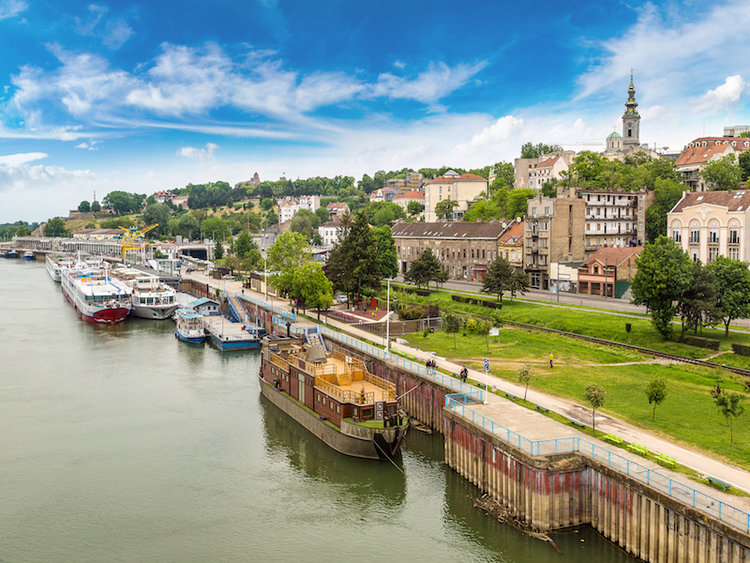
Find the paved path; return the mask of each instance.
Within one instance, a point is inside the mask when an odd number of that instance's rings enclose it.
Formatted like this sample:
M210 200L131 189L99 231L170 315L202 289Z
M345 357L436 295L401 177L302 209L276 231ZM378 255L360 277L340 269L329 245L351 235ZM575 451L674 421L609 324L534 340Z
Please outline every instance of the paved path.
M653 433L636 427L608 415L597 413L596 424L599 430L618 435L628 442L636 442L645 446L651 451L672 456L681 464L691 468L702 474L730 483L736 487L750 493L750 472L744 470L715 459L706 454L692 450ZM706 485L692 481L682 474L672 472L641 457L601 441L602 446L643 465L654 469L707 494L746 511L750 511L750 498L729 495ZM589 423L591 419L591 410L573 401L528 389L527 400L574 420ZM537 425L545 428L543 435L549 439L572 434L579 435L590 441L598 441L589 435L580 433L570 427L559 423L539 413L526 409ZM430 358L437 358L438 367L456 375L461 370L462 365L417 348L402 344L394 343L391 348L410 355L423 362ZM191 273L188 277L232 293L241 293L241 283L210 279L198 273ZM329 318L327 323L355 338L378 341L379 337L361 329ZM507 392L517 396L523 396L525 387L489 374L488 383L503 392ZM508 399L490 393L488 400L493 404L504 404L505 408L509 407ZM470 378L480 382L486 381L484 371L469 370ZM278 307L291 309L287 301L276 298L273 303ZM300 318L298 323L302 326L316 326L312 321ZM246 288L248 294L262 295ZM494 412L498 407L490 407Z

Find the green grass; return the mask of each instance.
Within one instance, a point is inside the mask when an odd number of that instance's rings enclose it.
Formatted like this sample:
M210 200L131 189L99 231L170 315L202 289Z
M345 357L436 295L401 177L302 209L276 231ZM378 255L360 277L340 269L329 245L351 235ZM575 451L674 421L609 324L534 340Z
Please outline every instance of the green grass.
M503 301L503 307L499 312L500 317L505 320L529 324L590 336L681 355L693 358L704 358L711 355L714 351L677 342L664 340L653 327L648 317L634 318L569 307L557 307L517 301L511 302L507 295ZM447 309L486 316L492 315L492 310L485 307L452 301L448 292L437 291L426 297L400 292L395 293L400 303L407 302L439 305L442 311ZM725 337L722 329L704 329L703 337L720 339L722 350L731 350L731 342L750 343L750 332L730 332L730 337ZM679 335L680 326L674 325L675 337ZM627 332L625 326L628 322L631 326L631 333ZM490 295L485 299L492 299Z
M682 364L662 365L654 363L626 365L616 365L623 362L644 361L644 357L631 352L616 350L566 337L515 329L501 331L500 344L492 344L488 354L484 337L458 334L453 349L453 336L439 331L425 337L417 333L406 337L413 346L434 351L440 355L459 360L469 367L482 370L482 357L491 358L491 374L518 383L517 372L522 363L528 363L535 374L529 387L582 403L585 386L592 382L600 383L607 391L606 403L601 410L643 428L730 461L750 470L750 443L744 438L750 434L750 415L742 416L734 422L735 445L730 448L728 427L709 394L711 388L719 384L730 391L743 391L744 378L726 371ZM651 379L658 376L667 380L668 397L656 410L655 421L651 420L652 407L648 403L643 387ZM555 358L555 369L549 369L548 357L551 352Z

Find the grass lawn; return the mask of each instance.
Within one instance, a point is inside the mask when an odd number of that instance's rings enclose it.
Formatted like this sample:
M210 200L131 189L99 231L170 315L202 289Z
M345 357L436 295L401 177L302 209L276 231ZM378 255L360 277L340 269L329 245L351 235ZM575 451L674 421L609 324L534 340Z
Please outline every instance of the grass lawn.
M545 327L639 346L695 358L704 358L711 355L714 351L677 342L663 340L651 324L650 319L626 317L567 307L557 307L517 301L512 302L507 295L503 301L503 308L498 311L502 319ZM400 304L405 302L440 305L441 310L449 309L486 316L491 315L492 310L485 307L451 301L450 293L438 291L426 297L400 292L395 293ZM703 336L709 338L718 338L721 342L721 350L731 350L731 342L750 343L750 332L730 332L730 337L725 337L722 329L704 329ZM625 323L631 323L631 333L626 332ZM675 336L679 335L680 326L674 325Z
M710 389L718 384L732 391L743 391L744 378L725 371L681 364L663 365L655 363L622 365L629 362L646 361L646 357L627 351L615 350L565 337L518 329L500 331L500 344L491 344L488 354L484 337L458 334L453 350L453 336L437 331L425 337L418 333L406 337L410 344L423 349L435 351L439 355L459 360L471 367L481 370L482 358L491 358L491 374L518 383L517 372L522 363L530 364L534 374L530 387L582 403L585 386L592 382L601 384L607 391L606 403L601 410L643 428L705 451L750 470L750 416L744 415L734 422L734 447L729 446L729 429L710 396ZM657 407L655 421L651 421L652 410L642 389L648 381L657 376L667 380L668 392L666 400ZM555 358L555 369L549 369L548 357L551 352Z

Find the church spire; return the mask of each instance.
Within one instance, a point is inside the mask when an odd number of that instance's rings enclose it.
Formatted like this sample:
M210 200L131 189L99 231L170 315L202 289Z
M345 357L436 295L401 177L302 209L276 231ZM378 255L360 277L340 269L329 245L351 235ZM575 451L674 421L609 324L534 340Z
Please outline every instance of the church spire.
M626 109L624 117L628 116L633 117L639 116L637 109L638 104L635 100L635 90L633 80L633 72L631 68L631 77L630 84L628 90L628 99L626 103L625 102Z
M625 149L640 148L639 135L639 128L640 116L637 110L638 104L635 99L635 89L633 79L633 73L631 68L631 78L628 90L628 99L625 104L626 108L625 112L622 117L623 127L623 144Z

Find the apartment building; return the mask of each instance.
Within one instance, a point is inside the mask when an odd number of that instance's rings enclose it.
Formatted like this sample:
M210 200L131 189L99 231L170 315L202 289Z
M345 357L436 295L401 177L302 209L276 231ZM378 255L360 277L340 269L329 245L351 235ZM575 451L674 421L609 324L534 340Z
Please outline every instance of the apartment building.
M747 228L750 223L750 190L737 190L733 191L684 192L682 198L668 214L667 224L669 234L693 260L700 260L704 263L711 263L719 256L750 262L750 235Z
M694 191L705 191L706 187L700 176L700 172L707 163L732 155L738 157L740 153L750 149L750 138L738 137L702 137L694 140L685 147L675 162L675 168L681 176L682 181Z
M439 201L450 200L456 201L457 205L454 209L452 219L456 220L460 219L473 201L483 192L487 191L488 185L487 179L474 174L459 174L451 170L441 176L425 182L425 221L432 222L439 220L434 210Z
M514 160L514 186L517 188L525 188L540 189L544 183L552 179L560 179L562 172L569 170L571 164L576 155L575 151L560 151L544 155L537 158L518 158Z
M628 290L637 270L636 259L642 251L644 247L629 247L625 248L600 248L579 267L577 279L578 293L619 298Z
M299 210L304 209L314 212L320 207L320 196L316 195L308 195L306 196L301 196L297 199L290 196L286 196L278 202L279 216L279 222L284 223L291 220L293 217Z
M412 261L416 260L428 247L441 263L444 270L448 273L449 279L460 280L481 281L490 264L498 256L498 240L507 227L507 223L498 221L482 222L414 222L409 223L401 221L392 226L392 233L395 242L400 273L405 274L408 270Z
M575 189L567 191L575 197L581 198L585 203L585 248L588 255L603 247L629 247L643 245L646 239L645 222L645 214L648 207L653 202L654 192L642 191L635 192L611 190L585 190Z
M498 256L502 256L512 267L519 271L523 271L524 267L524 223L519 219L511 223L502 234L498 241Z
M529 276L531 288L549 290L551 277L550 264L555 263L579 263L585 259L584 231L585 200L578 197L566 197L550 198L540 195L527 201L527 213L524 222L524 250L525 270Z

